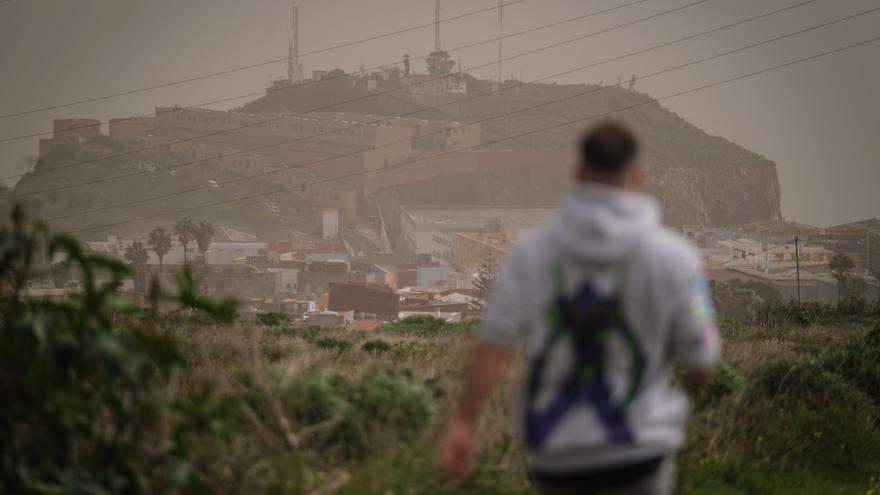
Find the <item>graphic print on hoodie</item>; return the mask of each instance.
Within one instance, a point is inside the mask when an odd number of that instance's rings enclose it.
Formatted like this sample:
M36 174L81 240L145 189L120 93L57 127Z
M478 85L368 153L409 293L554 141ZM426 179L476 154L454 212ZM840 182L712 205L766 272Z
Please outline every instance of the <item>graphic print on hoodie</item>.
M563 268L554 266L554 295L546 310L546 319L549 332L542 349L530 364L526 393L526 443L531 448L539 448L573 406L578 403L586 403L594 409L610 441L614 443L633 443L633 436L624 411L637 394L645 369L645 359L636 336L627 323L619 293L604 297L595 290L589 280L582 281L572 296L566 295ZM574 364L548 406L541 408L537 403L543 373L554 345L570 345L573 351ZM626 344L631 355L632 369L626 395L620 401L613 397L605 368L608 360L607 341L611 335L618 335Z
M686 395L672 383L670 372L674 362L686 368L707 369L719 358L720 342L698 252L682 238L662 227L657 202L644 195L598 185L579 185L566 197L556 218L531 237L519 240L508 256L482 318L481 340L508 349L524 342L528 367L520 409L527 460L533 468L547 471L594 468L673 452L682 444L689 405Z

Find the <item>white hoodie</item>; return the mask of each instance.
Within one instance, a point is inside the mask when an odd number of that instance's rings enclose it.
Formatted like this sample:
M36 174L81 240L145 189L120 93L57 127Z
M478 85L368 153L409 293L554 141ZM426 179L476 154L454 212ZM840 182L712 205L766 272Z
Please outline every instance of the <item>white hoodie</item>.
M593 469L672 452L681 445L688 411L687 396L670 384L670 369L674 361L691 370L711 367L719 357L720 343L698 253L687 242L660 226L658 205L647 196L612 187L581 184L567 196L556 219L535 236L521 241L510 255L488 304L481 339L509 349L524 340L530 365L523 404L523 422L528 458L533 467L545 472ZM619 302L601 315L621 315L614 326L627 329L598 334L595 327L609 324L564 323L591 313L577 309L606 299ZM602 364L583 370L588 358L578 358L573 335L588 335L586 348L580 338L580 356L596 356L597 342ZM556 407L560 412L551 420L542 420L543 435L533 435L536 416Z

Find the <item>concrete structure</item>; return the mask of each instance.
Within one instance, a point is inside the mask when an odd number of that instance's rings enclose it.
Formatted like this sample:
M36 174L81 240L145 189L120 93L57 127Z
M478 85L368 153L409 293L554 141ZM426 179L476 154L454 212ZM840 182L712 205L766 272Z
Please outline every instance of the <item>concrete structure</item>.
M209 265L240 264L263 264L267 262L268 248L267 242L212 242L206 253L206 260Z
M322 238L325 240L336 240L339 238L340 230L340 217L338 209L324 208L321 212L321 226Z
M475 269L482 265L487 259L493 259L499 266L506 257L510 250L515 239L510 239L505 231L497 233L456 233L453 243L454 253L454 260L453 265L457 271L466 271Z
M54 146L63 145L72 146L81 150L86 145L94 138L101 136L101 124L100 120L90 119L55 119L53 122L53 130L52 137L47 139L40 139L38 143L38 158L43 159Z
M318 312L309 313L305 316L307 324L322 326L343 326L351 323L354 319L354 311L348 311L341 312L334 311L322 311Z
M419 206L402 206L400 223L401 235L400 243L402 254L410 259L450 266L455 263L455 235L461 233L480 233L497 234L505 231L508 238L517 239L543 224L557 209L549 207Z

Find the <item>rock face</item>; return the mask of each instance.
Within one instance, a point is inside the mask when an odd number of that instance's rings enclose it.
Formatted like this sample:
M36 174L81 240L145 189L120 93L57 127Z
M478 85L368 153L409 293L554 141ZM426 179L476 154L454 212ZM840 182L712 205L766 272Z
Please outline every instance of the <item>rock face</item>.
M610 118L622 121L635 130L642 144L641 160L648 168L648 190L661 200L667 223L673 225L699 224L709 226L721 226L780 218L780 190L775 163L719 136L710 135L659 104L649 95L612 86L548 84L529 84L500 92L466 96L453 116L435 107L415 112L423 118L447 118L480 123L484 146L515 151L557 153L570 150L585 128L600 119ZM489 205L516 204L555 205L569 184L571 164L545 160L546 166L502 173L488 171L462 176L447 175L395 187L385 191L398 197L401 202ZM413 103L405 92L373 96L352 94L351 84L321 89L328 94L318 95L329 101L355 100L357 104L338 104L333 111L391 115L412 114ZM247 104L249 112L270 109L301 111L313 102L307 95L273 95Z
M673 167L656 167L649 170L646 189L660 200L664 211L665 221L672 225L696 225L717 226L741 224L751 221L780 218L780 188L775 167L728 167L713 168Z

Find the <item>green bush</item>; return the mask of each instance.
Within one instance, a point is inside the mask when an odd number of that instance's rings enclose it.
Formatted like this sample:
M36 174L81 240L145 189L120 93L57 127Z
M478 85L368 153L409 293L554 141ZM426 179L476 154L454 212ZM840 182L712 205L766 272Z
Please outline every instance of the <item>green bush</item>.
M289 325L290 321L288 317L285 313L277 312L256 313L255 321L259 324L268 327L283 325Z
M172 410L159 391L184 361L176 339L153 325L152 312L145 312L123 299L119 291L131 271L121 262L85 251L74 238L50 235L40 227L27 228L19 209L15 208L12 225L0 229L0 392L5 404L0 410L0 493L138 493L179 489L196 490L200 485L198 474L187 459L190 437L205 431L215 408L207 411L201 407L212 399L207 392ZM80 292L62 300L29 299L22 295L39 249L47 249L47 259L60 256L80 274ZM161 301L175 302L186 316L200 310L221 321L233 321L236 311L233 300L213 301L200 296L191 270L183 270L177 277L177 294L169 295L153 290L150 297L154 307ZM171 423L172 438L163 442L161 425ZM97 276L106 275L106 282L98 283Z
M301 429L316 425L323 425L311 439L316 447L340 453L345 456L360 456L382 444L410 439L423 430L437 410L436 398L431 389L424 384L414 380L410 374L387 363L375 362L358 377L351 380L340 374L311 373L300 376L282 395L293 424Z
M380 339L372 339L362 344L361 349L366 352L373 356L378 356L384 353L392 351L392 346L384 340Z
M431 337L470 332L478 322L474 320L455 323L448 323L443 320L427 315L414 315L398 321L386 324L382 328L382 332L395 333L405 335L423 337Z
M708 391L710 398L716 399L740 391L746 385L746 378L740 369L732 363L726 360L722 360L716 367Z
M278 336L292 336L296 334L296 330L291 324L287 322L282 323L269 326L266 331L269 335Z
M325 350L337 350L339 354L340 354L349 350L354 346L351 342L347 340L330 337L324 337L317 340L314 344L318 347Z
M833 349L823 356L821 365L824 370L840 375L855 387L869 396L880 406L880 326L877 326L863 338L857 339L838 349Z

